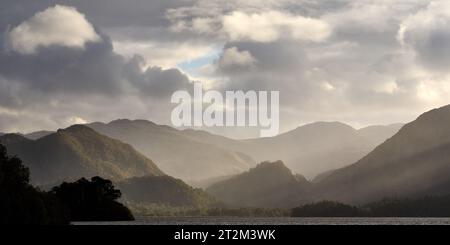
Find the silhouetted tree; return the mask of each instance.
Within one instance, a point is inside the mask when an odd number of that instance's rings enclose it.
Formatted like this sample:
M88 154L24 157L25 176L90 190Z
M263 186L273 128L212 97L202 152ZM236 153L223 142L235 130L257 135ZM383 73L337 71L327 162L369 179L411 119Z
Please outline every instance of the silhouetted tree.
M352 206L336 202L330 201L323 201L316 203L310 204L306 204L300 207L294 208L292 211L292 216L297 217L353 217L362 216L362 212L359 208Z
M56 197L49 193L42 192L29 184L29 172L28 168L24 166L19 158L8 156L6 148L0 144L0 224L65 224L69 221L64 208L59 202Z
M316 203L308 204L292 209L292 216L299 217L371 217L450 217L450 195L446 195L444 196L430 196L414 199L407 198L403 199L384 199L380 201L374 202L358 207L348 205L336 202L325 201Z
M72 221L101 221L134 220L134 218L129 209L116 200L121 197L121 192L115 188L110 180L107 180L100 177L93 177L90 181L84 178L72 183L63 183L59 186L53 188L51 192L57 196L70 210L70 216Z

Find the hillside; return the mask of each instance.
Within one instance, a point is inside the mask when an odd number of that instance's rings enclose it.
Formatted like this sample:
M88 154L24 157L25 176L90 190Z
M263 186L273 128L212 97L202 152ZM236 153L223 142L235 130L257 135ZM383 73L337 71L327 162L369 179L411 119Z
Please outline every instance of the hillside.
M291 207L302 201L303 193L306 193L310 185L308 181L302 176L293 174L280 160L276 162L263 162L246 172L215 184L207 188L207 192L229 205L243 207Z
M343 167L355 162L367 154L377 146L395 134L404 124L395 124L383 126L371 126L357 130L350 126L339 122L315 122L317 123L306 124L295 129L271 138L258 138L246 140L235 140L209 133L204 131L188 129L182 131L183 134L196 140L213 144L225 149L243 152L259 162L266 161L273 161L282 160L293 171L311 179L324 172Z
M36 140L40 138L44 137L53 133L54 133L53 131L49 131L41 130L43 131L38 131L30 133L23 135L25 137L32 140Z
M0 143L1 143L6 146L6 145L10 145L18 143L25 143L33 141L31 140L30 140L19 134L11 133L9 134L4 134L0 136Z
M367 155L349 166L323 173L311 183L305 182L301 185L296 185L292 175L287 168L274 167L269 171L263 171L264 168L257 167L248 172L211 186L207 191L220 199L238 205L255 205L265 207L280 205L290 205L294 202L298 202L297 204L328 200L357 205L378 201L387 198L420 198L426 196L450 195L450 105L424 113L414 121L406 125L396 134L377 147ZM380 132L380 128L368 128L360 130L367 134L375 135ZM268 199L275 202L267 202ZM274 180L276 184L271 184Z
M131 146L114 139L104 136L85 126L79 125L75 125L44 137L34 141L25 138L19 135L5 135L0 138L0 142L6 145L10 154L18 155L30 169L32 182L39 185L47 185L56 183L65 180L71 180L83 177L91 177L97 175L114 180L118 180L138 176L148 175L155 176L163 175L163 173L153 162L135 150Z
M158 125L148 121L142 120L117 120L107 124L101 123L95 123L87 125L97 131L110 137L115 138L132 145L138 150L158 163L158 166L167 174L184 180L188 182L193 182L204 179L229 175L237 174L247 170L256 164L251 157L237 151L228 150L218 146L210 142L193 137L188 136L184 131L180 131L170 127L162 125Z
M393 124L389 125L384 125L382 126L378 125L365 127L358 130L358 134L362 136L366 139L370 141L374 146L376 146L382 143L386 140L393 136L396 133L405 125L403 124Z
M223 136L215 135L205 131L189 129L181 130L143 120L117 120L107 124L101 123L93 123L88 126L103 134L130 144L147 156L156 161L162 170L170 175L181 178L186 181L203 186L212 179L233 175L243 172L256 165L255 159L259 162L268 160L273 161L281 160L296 173L300 173L310 179L323 172L342 167L357 161L385 140L397 132L402 125L376 126L358 130L344 124L336 122L319 122L306 125L272 138L262 138L246 140L235 140Z
M159 204L177 207L181 207L204 208L216 204L216 200L202 190L194 188L186 184L182 180L167 176L146 176L144 177L138 177L127 179L116 184L123 193L123 197L126 201L143 205L148 204Z
M377 126L361 130L357 130L348 125L337 122L318 122L298 127L298 128L271 138L263 138L247 140L248 147L243 151L259 161L274 160L282 160L294 172L299 173L310 179L321 173L346 166L360 159L372 150L379 144L396 133L399 129L401 125L384 126Z
M315 194L314 199L323 199L334 200L349 203L365 203L387 197L420 197L426 195L438 195L450 193L450 105L421 114L418 119L406 125L395 135L379 146L369 154L352 165L335 171L329 176L323 179L314 189Z

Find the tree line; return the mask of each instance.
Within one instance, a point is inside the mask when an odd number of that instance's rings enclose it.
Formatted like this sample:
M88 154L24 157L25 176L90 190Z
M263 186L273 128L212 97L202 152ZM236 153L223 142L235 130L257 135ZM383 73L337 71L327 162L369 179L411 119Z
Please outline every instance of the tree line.
M111 181L98 177L94 177L90 180L83 178L72 183L64 183L51 189L51 191L43 191L36 187L30 185L30 171L17 156L9 156L5 147L0 144L0 224L68 224L72 221L92 221L115 220L133 220L134 218L129 209L117 201L121 196L121 192L114 187Z

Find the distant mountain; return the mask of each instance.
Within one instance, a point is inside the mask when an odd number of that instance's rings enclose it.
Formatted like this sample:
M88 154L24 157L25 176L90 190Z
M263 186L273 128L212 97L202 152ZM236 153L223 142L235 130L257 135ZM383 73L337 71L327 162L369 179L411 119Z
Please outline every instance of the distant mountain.
M325 172L317 177L313 182L301 181L301 184L296 184L292 175L287 168L283 168L281 164L274 165L264 172L260 166L248 172L211 186L207 191L219 199L237 205L268 207L284 205L289 206L296 202L299 204L327 200L337 201L350 204L364 204L388 198L420 198L426 196L440 196L450 194L450 105L423 114L414 121L402 127L398 133L388 139L368 154L349 166ZM377 134L382 134L387 128L372 127L358 130L357 135L373 135L367 138L374 139ZM347 133L340 136L348 135L353 130L347 129ZM333 135L328 131L324 135ZM348 138L343 138L343 142L347 142ZM395 130L398 125L391 125ZM390 134L386 133L380 140ZM271 184L273 180L278 184ZM273 145L278 143L272 140Z
M48 131L42 130L43 131L38 131L23 135L25 137L32 140L36 140L43 137L51 134L55 132L51 131Z
M207 178L195 181L191 181L190 184L195 187L205 189L210 186L214 184L222 181L227 180L237 175L227 175L225 176L221 176L209 178Z
M317 183L321 182L321 181L329 176L337 170L335 169L331 169L333 170L329 170L322 173L318 175L313 179L310 181L313 183Z
M138 203L142 205L149 204L159 204L177 207L205 208L216 204L217 201L201 189L192 188L192 187L186 184L182 180L167 176L147 176L143 177L138 177L127 179L117 183L118 187L122 191L124 200L134 203Z
M357 130L348 125L337 122L317 122L298 127L298 128L271 138L260 138L245 140L235 140L213 134L203 131L188 129L182 131L183 134L194 139L214 144L222 148L234 151L241 151L260 162L281 160L296 173L300 173L310 179L324 172L343 167L355 162L367 154L377 146L396 133L404 124L395 124L384 126L372 126Z
M9 145L15 144L17 143L30 142L32 141L28 139L23 136L24 135L14 133L10 133L8 134L4 134L1 136L0 137L0 143L1 143L6 146Z
M357 161L399 130L402 125L398 124L386 126L374 126L359 130L338 122L321 122L305 125L293 130L271 138L261 138L246 140L236 140L221 136L212 134L206 131L189 129L181 130L143 120L117 120L107 124L101 123L88 124L88 126L103 134L130 144L143 153L157 162L162 170L170 175L178 177L191 183L198 183L201 187L208 180L241 173L256 165L256 161L260 162L281 160L296 173L300 173L310 179L323 172L349 165Z
M48 135L54 133L54 131L49 131L41 130L43 131L38 131L26 134L18 133L7 133L10 135L18 135L26 138L32 140L36 140L43 137ZM4 133L0 133L0 136L7 135Z
M280 161L275 162L264 162L244 173L238 175L226 180L217 183L207 188L207 192L228 205L240 207L293 207L302 201L302 195L307 192L310 187L310 183L301 175L295 175Z
M369 126L358 130L358 133L366 139L370 141L372 145L376 146L382 143L386 140L393 136L396 133L405 125L403 124L390 124L392 125L378 126Z
M318 122L299 127L293 130L271 138L264 138L252 139L244 142L248 144L241 147L243 152L247 153L258 161L275 160L282 160L291 169L296 173L300 173L310 179L324 172L346 166L357 161L368 153L385 140L393 135L400 129L401 125L379 126L357 130L348 125L337 122Z
M132 145L138 150L158 163L158 166L167 174L184 180L190 182L216 177L236 174L247 170L256 164L251 157L238 151L223 148L209 141L202 139L201 133L196 133L177 130L168 126L158 125L148 121L142 120L117 120L107 124L101 123L94 123L87 125L98 132L117 139ZM228 142L235 142L233 139Z
M114 180L120 180L132 177L148 175L153 176L158 176L163 175L162 171L150 160L138 152L130 146L119 141L100 134L88 127L80 125L76 125L68 128L59 130L55 133L46 136L37 140L30 140L22 136L13 134L4 135L0 137L0 143L7 146L9 154L18 155L30 169L32 182L39 185L45 185L54 184L63 180L73 180L82 177L91 177L97 175Z
M379 146L369 154L354 164L335 171L330 175L319 182L314 189L315 194L313 198L317 200L321 199L334 200L349 203L364 203L378 200L387 197L419 197L427 195L450 194L450 105L421 114L418 119L406 125L395 135Z

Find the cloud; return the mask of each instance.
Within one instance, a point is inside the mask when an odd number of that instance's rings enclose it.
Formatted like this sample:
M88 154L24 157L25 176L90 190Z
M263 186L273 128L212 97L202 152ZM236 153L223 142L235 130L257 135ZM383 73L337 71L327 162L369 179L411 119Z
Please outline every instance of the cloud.
M71 125L78 124L85 124L89 122L84 119L80 117L76 116L72 116L67 119L67 123Z
M174 90L190 88L191 80L200 80L210 88L222 90L280 90L282 131L304 123L321 120L336 120L360 125L405 122L413 119L421 112L450 102L450 73L446 70L450 63L449 42L449 4L444 1L416 0L390 0L370 1L348 0L265 0L228 0L172 0L158 1L136 0L125 1L117 0L55 0L2 0L8 8L0 8L0 123L0 131L11 130L53 129L66 126L74 116L87 121L107 121L119 118L142 118L170 124L170 95ZM64 20L38 25L37 16L56 8L55 4L69 4L85 22L99 38L93 42L82 32L70 22L70 29L59 28ZM53 41L32 41L13 48L11 34L20 26L26 24L32 27L23 37L44 33ZM249 137L255 136L239 130L232 136ZM65 40L75 33L79 38ZM211 129L227 133L229 129ZM48 34L54 30L58 38ZM78 39L77 44L68 43Z
M106 121L118 118L144 118L169 123L163 115L170 111L170 94L177 90L186 88L190 82L189 78L176 68L165 69L155 65L148 66L146 60L138 55L131 58L122 56L114 51L112 42L108 36L100 32L98 41L84 43L83 48L74 47L60 44L53 44L46 46L36 46L35 52L31 55L20 52L12 52L6 49L0 49L0 130L14 131L18 130L29 131L40 129L54 129L76 123L88 121ZM56 6L48 8L40 13L46 13L50 10L61 8L75 10L71 7ZM23 23L35 23L34 17ZM0 39L0 47L5 46L4 39Z
M246 69L250 68L257 62L255 58L247 51L240 51L235 47L230 47L223 51L223 53L219 60L219 65L220 69L231 69L235 68Z
M86 19L84 15L80 13L73 7L59 5L57 5L37 13L31 18L23 22L8 33L10 44L12 49L23 54L34 54L38 48L55 45L74 48L84 48L87 42L96 42L100 41L100 37L95 31L92 25Z
M188 61L194 60L207 55L214 51L214 47L210 45L204 44L177 42L168 42L160 43L149 40L145 41L127 40L125 41L114 41L113 43L114 51L128 58L131 58L137 54L145 58L148 65L159 66L168 69L177 67L178 64Z
M310 18L306 18L302 16L276 11L271 11L259 13L247 13L236 11L223 17L223 30L229 37L231 41L244 41L271 42L283 38L290 38L295 40L308 41L322 41L329 37L331 33L330 27L326 22L316 19Z
M160 67L154 66L147 67L145 59L140 56L134 56L126 65L124 71L127 80L138 90L141 95L145 97L166 98L170 98L172 93L178 90L189 88L190 81L188 77L177 69L173 68L168 69L164 69Z
M416 54L419 61L428 68L429 68L435 71L447 71L450 64L450 29L448 28L450 25L450 3L446 1L435 1L437 2L432 2L425 8L410 16L401 22L397 37L402 44L413 49Z

